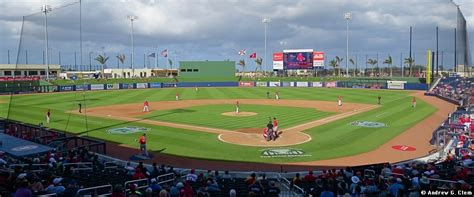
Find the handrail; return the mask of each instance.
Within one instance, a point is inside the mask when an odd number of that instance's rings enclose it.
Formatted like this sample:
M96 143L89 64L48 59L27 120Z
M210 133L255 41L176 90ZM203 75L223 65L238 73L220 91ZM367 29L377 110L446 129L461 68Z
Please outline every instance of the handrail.
M286 184L291 185L291 182L284 177L280 175L282 174L278 174L277 176L277 180L280 182L281 182L280 180L286 181L285 182ZM302 194L306 194L305 193L304 189L303 189L300 187L296 185L294 185L292 186ZM285 185L285 187L291 191L291 188L290 188Z
M175 179L176 178L174 173L170 173L166 174L160 175L156 177L157 183L157 184L161 184L171 182L173 182ZM162 179L164 176L165 178L165 180L161 181L159 181L161 177ZM170 175L171 177L170 179L166 179L167 178L169 177Z
M137 185L139 185L135 188L137 189L141 189L146 188L149 186L149 180L147 178L141 179L140 179L128 181L125 182L124 185L126 189L127 192L131 190L128 187L128 185L133 183L137 183ZM146 185L144 185L140 186L138 183L140 183L141 182L146 182Z
M76 192L76 196L83 196L86 194L81 194L81 192L88 191L94 191L94 194L91 196L97 196L101 195L102 196L107 195L111 195L112 193L112 185L110 184L106 185L104 185L93 187L86 188L80 189ZM100 189L106 189L104 188L109 188L108 193L100 193L102 194L97 193L97 190Z
M93 164L90 162L79 162L77 163L67 163L63 164L64 167L69 166L73 166L74 168L72 169L75 171L82 171L93 170ZM89 167L82 167L84 166L91 166ZM74 167L75 166L80 166L78 167Z

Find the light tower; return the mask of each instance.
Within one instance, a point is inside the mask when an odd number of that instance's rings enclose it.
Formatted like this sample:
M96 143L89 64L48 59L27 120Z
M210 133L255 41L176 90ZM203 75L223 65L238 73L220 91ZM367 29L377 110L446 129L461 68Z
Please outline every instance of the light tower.
M346 19L346 77L350 76L349 75L349 70L348 66L349 56L349 21L350 21L352 17L352 13L348 12L344 14L344 18Z

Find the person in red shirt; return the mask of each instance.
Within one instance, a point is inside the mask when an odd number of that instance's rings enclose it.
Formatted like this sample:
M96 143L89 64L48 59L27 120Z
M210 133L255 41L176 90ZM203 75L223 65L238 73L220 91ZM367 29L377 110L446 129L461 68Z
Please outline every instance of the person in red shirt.
M180 96L179 92L176 92L176 96L175 97L176 101L178 101Z
M145 133L141 136L140 137L138 141L140 145L140 150L142 155L147 156L148 156L148 153L146 147L146 135Z
M412 108L416 108L416 97L413 97L412 102Z
M143 112L149 112L149 102L146 100L144 103Z
M304 181L310 183L314 183L316 179L317 178L313 175L313 171L309 171L309 174L304 177Z
M276 118L277 117L273 117L273 131L276 139L278 136L279 138L278 133L278 122Z

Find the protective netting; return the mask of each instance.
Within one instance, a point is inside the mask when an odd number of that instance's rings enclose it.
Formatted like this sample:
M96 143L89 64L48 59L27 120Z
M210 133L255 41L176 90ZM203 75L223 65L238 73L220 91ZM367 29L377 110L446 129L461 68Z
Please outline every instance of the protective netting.
M6 85L8 93L11 93L7 114L6 115L7 119L15 120L36 125L42 125L60 130L80 132L87 130L87 124L86 117L82 115L74 115L78 111L79 103L83 109L86 107L86 93L79 91L59 95L47 94L36 94L32 96L28 96L20 95L19 93L27 93L48 92L57 91L57 87L50 83L47 78L51 80L58 78L61 71L60 64L71 64L73 60L79 61L80 54L66 52L75 49L80 52L80 6L79 2L73 2L60 5L53 5L48 9L37 8L39 12L23 17L19 46L16 56L15 79ZM31 77L40 74L42 78Z

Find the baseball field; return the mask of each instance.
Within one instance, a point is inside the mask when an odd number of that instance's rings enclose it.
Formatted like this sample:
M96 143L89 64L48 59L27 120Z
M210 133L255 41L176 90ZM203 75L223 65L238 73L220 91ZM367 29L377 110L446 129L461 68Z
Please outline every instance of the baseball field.
M261 88L184 88L94 91L4 96L0 97L0 116L33 124L44 123L48 127L74 134L106 140L124 146L138 148L136 140L143 132L147 132L148 148L152 150L159 150L164 154L212 160L239 161L270 163L293 163L318 161L353 156L373 151L409 130L427 130L438 122L424 122L440 108L431 102L418 92L408 91L356 89L307 88ZM271 116L278 119L281 133L280 138L269 142L262 137L263 129ZM151 112L142 112L144 100L149 100ZM51 109L51 123L44 122L47 110ZM342 96L344 103L340 109L337 105L337 96ZM419 141L422 146L427 146L427 139L420 135ZM239 100L241 114L235 114L235 104ZM417 97L417 108L411 107L413 97ZM282 99L276 100L274 94L278 91ZM180 101L174 101L177 91L180 95ZM377 96L381 96L381 105L377 104ZM78 112L79 102L82 106L82 113ZM406 154L394 150L393 154ZM416 148L419 144L407 144ZM422 123L429 127L420 127Z

